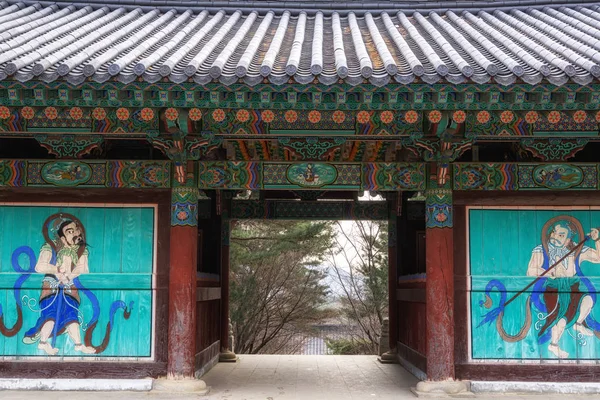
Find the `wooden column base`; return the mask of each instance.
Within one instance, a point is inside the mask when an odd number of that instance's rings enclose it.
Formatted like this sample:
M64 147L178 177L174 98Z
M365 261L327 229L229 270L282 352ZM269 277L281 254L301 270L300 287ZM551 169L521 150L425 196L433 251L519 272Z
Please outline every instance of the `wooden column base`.
M174 393L188 393L196 395L205 395L209 393L210 389L203 380L188 378L190 379L178 380L176 381L168 379L158 379L154 381L152 388L153 392Z
M229 350L223 350L219 355L219 362L237 362L238 358L238 356L233 352Z
M397 351L391 351L384 353L378 357L378 361L383 364L396 364L400 361L398 361L398 356L396 352Z
M420 381L412 391L417 397L436 398L468 397L473 397L473 393L470 392L470 387L468 383L460 381L447 380L445 381L439 381L435 382L429 381Z

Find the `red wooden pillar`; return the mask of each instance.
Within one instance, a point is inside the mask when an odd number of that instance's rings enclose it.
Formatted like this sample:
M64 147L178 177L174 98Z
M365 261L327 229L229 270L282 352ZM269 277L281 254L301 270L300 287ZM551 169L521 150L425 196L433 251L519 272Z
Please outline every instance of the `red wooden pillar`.
M454 378L454 276L453 253L453 228L452 193L451 189L444 186L439 187L432 181L433 187L427 190L426 205L426 296L427 346L427 380L440 381Z
M230 217L231 199L228 192L224 194L219 192L217 199L218 204L220 204L221 222L221 272L220 276L221 286L221 310L220 333L220 349L219 362L235 362L238 358L229 346L229 303L230 273L230 251L229 247L230 241Z
M196 332L196 282L198 235L198 189L190 187L174 187L172 191L170 246L169 304L168 377L174 379L193 378L195 372Z

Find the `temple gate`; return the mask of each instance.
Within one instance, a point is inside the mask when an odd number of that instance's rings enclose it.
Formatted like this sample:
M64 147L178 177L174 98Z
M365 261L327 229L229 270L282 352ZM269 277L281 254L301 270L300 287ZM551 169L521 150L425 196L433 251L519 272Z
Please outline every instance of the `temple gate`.
M185 9L120 2L116 4L90 3L0 2L0 377L149 377L190 378L202 374L218 361L236 361L228 343L229 220L244 218L313 218L388 219L390 226L390 351L383 359L399 362L422 380L534 380L597 381L600 371L600 311L596 303L599 279L600 175L599 153L600 91L600 9L583 0L577 5L526 8L517 0L509 11L486 2L480 12L467 9L429 10L430 3L353 3L354 11L339 11L334 4L308 10L268 2L269 10L212 8L211 2L192 4ZM357 199L365 191L381 194L382 202L367 204Z

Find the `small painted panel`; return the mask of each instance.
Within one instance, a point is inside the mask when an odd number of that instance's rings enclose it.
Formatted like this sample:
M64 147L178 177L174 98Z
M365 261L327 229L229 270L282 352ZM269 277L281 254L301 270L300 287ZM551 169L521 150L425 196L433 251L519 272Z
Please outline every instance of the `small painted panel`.
M484 164L470 164L456 163L454 166L454 190L517 190L517 164L500 164L496 163Z
M596 305L600 286L600 210L544 209L484 209L470 209L468 214L469 260L471 279L470 309L472 358L492 360L507 359L522 360L539 359L560 360L587 360L600 359L600 307Z
M108 161L106 164L106 186L111 187L144 188L169 188L171 185L171 163L168 161Z
M441 188L428 189L427 192L425 206L425 220L427 228L449 228L453 226L453 209L452 190L443 187Z
M548 165L541 165L533 170L533 177L536 184L552 189L565 189L576 186L582 182L583 178L583 173L581 169L571 165L561 165L552 164Z
M19 160L0 160L0 186L4 186L19 187L25 185L25 175L26 162Z
M358 189L361 184L361 164L357 163L332 163L328 164L320 163L262 163L263 171L263 187L266 189L318 189L322 188L331 189Z
M262 180L262 169L260 163L254 162L243 162L200 162L198 175L199 187L202 189L213 189L217 188L230 189L257 189L261 188Z
M0 209L0 323L0 356L15 357L50 356L50 358L67 357L117 358L122 357L150 358L152 354L153 302L152 278L154 269L155 235L154 228L155 210L154 206L83 207L66 207L3 205Z
M45 182L58 186L78 186L87 182L91 178L92 172L90 166L84 163L75 161L61 161L57 162L51 162L44 165L41 172L42 177Z
M363 165L363 177L364 181L363 190L425 190L425 163L369 163Z
M288 167L286 174L288 181L293 184L303 187L320 187L332 184L337 180L337 169L331 165L320 163L302 163L300 164L293 164Z

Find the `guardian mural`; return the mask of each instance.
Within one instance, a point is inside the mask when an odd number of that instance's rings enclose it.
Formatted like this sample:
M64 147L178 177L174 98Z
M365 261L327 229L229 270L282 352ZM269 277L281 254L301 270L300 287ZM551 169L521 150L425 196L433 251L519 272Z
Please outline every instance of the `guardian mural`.
M597 289L600 285L600 210L558 210L470 209L469 214L469 253L472 284L471 301L471 346L473 359L599 359L600 354L600 308L597 304Z
M152 276L154 260L154 207L80 207L58 208L53 207L5 205L0 207L0 272L0 356L73 356L150 357L152 331Z

